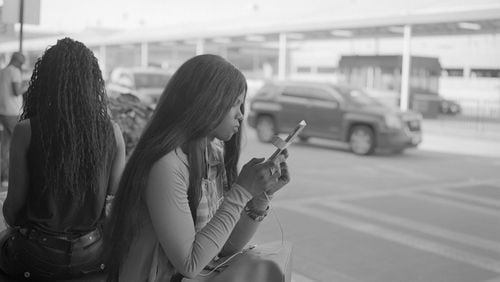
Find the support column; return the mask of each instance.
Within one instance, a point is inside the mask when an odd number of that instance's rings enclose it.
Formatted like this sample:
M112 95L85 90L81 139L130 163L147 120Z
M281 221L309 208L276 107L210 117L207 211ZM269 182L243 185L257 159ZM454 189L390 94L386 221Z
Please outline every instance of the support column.
M287 38L286 33L280 33L279 36L279 62L278 77L281 81L287 77Z
M147 67L149 63L149 51L148 44L147 42L143 42L142 44L141 42L141 66L143 67Z
M411 63L411 34L412 30L411 25L404 25L404 41L403 48L402 67L401 86L400 109L403 110L408 110L409 106L409 91Z

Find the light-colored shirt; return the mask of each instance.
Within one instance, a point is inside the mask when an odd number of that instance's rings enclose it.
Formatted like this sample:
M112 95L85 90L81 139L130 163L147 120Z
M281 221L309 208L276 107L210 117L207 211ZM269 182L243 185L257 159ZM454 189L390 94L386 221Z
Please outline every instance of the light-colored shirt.
M11 116L16 116L20 115L22 107L22 95L15 95L13 88L13 83L22 83L21 70L13 65L9 65L0 71L0 115Z
M150 172L145 196L147 209L142 220L142 225L131 245L129 252L120 270L120 281L169 281L174 273L179 272L189 277L198 274L223 248L227 243L236 245L247 244L248 236L236 236L232 233L240 219L241 214L245 205L253 197L242 187L235 184L225 193L220 204L215 212L204 226L200 230L196 230L189 206L187 194L189 183L189 167L186 155L179 148L164 156L154 164ZM236 229L237 234L240 230L244 234L244 228ZM245 222L243 225L254 224ZM233 240L246 242L231 242Z

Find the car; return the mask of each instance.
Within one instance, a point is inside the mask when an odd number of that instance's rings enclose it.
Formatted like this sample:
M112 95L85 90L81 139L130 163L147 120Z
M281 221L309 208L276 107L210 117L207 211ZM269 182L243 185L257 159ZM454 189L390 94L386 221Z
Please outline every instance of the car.
M125 68L122 67L116 68L111 72L110 78L106 85L108 96L115 98L122 94L131 94L138 97L143 103L154 107L158 101L165 87L171 76L169 72L160 68L146 67L148 68L139 67Z
M305 120L308 124L299 136L299 140L306 141L311 137L330 139L348 143L352 152L359 155L369 155L374 153L376 149L388 149L394 152L403 152L406 148L417 147L422 141L421 124L423 115L410 111L401 111L393 107L389 107L369 96L360 89L344 85L339 85L323 82L287 81L272 81L267 83L258 91L250 102L250 109L247 121L248 125L256 130L258 139L262 142L271 142L275 135L291 131L299 121Z
M453 100L442 98L441 97L440 106L440 111L442 114L455 115L460 114L462 110L461 105L457 102Z

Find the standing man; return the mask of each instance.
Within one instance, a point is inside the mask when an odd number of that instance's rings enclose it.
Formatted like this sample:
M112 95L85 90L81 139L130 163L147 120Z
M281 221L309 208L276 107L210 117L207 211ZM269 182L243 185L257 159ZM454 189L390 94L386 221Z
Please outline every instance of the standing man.
M22 76L21 67L26 59L20 52L14 52L9 63L4 69L0 70L0 123L3 127L3 132L1 138L1 150L0 154L1 168L1 182L2 186L7 186L8 182L9 168L9 156L10 142L13 130L18 120L22 107Z

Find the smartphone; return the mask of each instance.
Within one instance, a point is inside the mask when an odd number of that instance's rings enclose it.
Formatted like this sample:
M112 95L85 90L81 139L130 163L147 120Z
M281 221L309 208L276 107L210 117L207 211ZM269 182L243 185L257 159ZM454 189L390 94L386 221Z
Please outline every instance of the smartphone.
M268 161L274 161L278 155L292 143L296 137L297 137L307 124L304 120L301 120L294 129L287 137L283 142L282 138L277 141L281 144L274 144L278 149L269 157Z

